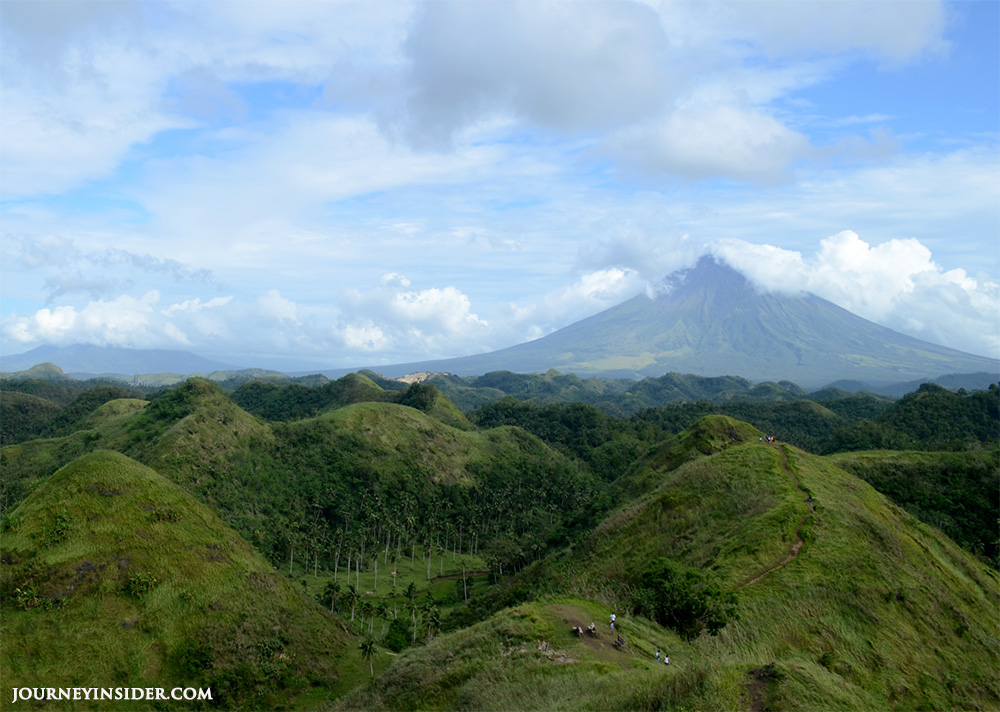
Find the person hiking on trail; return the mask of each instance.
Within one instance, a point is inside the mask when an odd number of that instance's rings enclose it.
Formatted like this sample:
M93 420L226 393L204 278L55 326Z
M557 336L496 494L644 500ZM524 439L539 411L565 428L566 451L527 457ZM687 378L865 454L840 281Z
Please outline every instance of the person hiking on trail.
M669 660L669 656L665 653L664 654L664 663L665 665L669 665L670 664Z
M615 628L616 614L611 612L610 617L610 629L613 631Z
M655 655L656 660L658 663L661 659L661 654L659 650L657 648Z

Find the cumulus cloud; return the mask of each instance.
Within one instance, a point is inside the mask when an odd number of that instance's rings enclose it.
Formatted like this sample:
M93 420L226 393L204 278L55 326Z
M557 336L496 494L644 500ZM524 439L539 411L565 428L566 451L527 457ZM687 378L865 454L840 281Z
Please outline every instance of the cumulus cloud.
M629 2L550 3L546 2L434 2L423 4L404 46L410 63L409 125L404 129L417 144L447 146L456 130L494 115L504 115L552 129L573 131L603 129L648 116L663 105L666 89L673 81L668 70L666 39L658 19L648 7Z
M146 345L152 342L162 344L166 339L156 334L154 305L161 299L159 293L153 290L140 297L122 296L110 301L94 300L79 310L72 306L59 306L52 309L44 308L29 316L9 315L3 319L2 332L4 337L20 344L49 343L63 345L75 343L94 343L102 345L125 346Z
M453 286L411 289L410 279L396 273L387 273L382 278L378 287L367 291L350 290L344 297L350 316L339 326L339 332L348 344L371 351L378 347L400 355L430 354L438 357L458 353L473 353L484 343L489 324L472 311L471 301L463 292Z
M298 308L296 303L281 296L280 292L276 289L272 289L262 296L257 299L256 303L262 314L280 321L285 320L293 322L298 321Z
M490 342L492 350L538 338L570 324L616 305L643 292L649 283L636 270L620 267L608 267L582 273L572 282L564 286L551 290L531 301L508 303L505 308L491 324Z
M791 167L797 159L808 156L812 151L808 138L802 134L788 128L784 123L753 107L741 107L725 104L696 104L683 107L668 116L646 125L626 130L608 141L608 150L631 164L651 173L666 173L696 180L720 177L728 177L743 181L774 182L787 179Z
M763 244L753 244L738 240L720 240L711 246L712 252L743 273L765 290L780 292L811 292L872 321L925 340L978 354L1000 358L1000 284L986 277L977 278L960 269L944 270L934 261L930 250L916 239L895 239L873 246L852 231L846 230L822 240L818 251L811 257L804 257L801 253Z

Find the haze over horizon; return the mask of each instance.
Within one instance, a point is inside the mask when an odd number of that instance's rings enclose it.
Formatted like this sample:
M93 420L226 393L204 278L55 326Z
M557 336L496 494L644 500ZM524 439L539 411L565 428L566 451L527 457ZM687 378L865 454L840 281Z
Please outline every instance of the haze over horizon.
M656 287L665 276L711 252L767 290L813 293L871 321L924 340L995 359L1000 353L1000 2L591 2L585 3L69 2L5 0L0 6L0 354L20 353L44 343L183 349L229 362L294 360L326 367L386 364L478 354L536 338Z

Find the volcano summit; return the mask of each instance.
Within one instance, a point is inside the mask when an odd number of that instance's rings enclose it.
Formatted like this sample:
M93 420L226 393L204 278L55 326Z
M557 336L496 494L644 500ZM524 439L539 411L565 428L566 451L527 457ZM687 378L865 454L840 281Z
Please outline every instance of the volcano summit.
M388 376L421 370L446 371L460 375L474 375L492 371L543 372L553 368L561 372L616 377L655 377L671 371L705 376L736 375L757 381L786 379L806 387L818 387L843 379L884 384L939 376L947 373L1000 372L1000 361L929 343L875 324L813 294L785 295L761 292L738 271L707 256L693 267L674 273L665 280L662 292L653 299L643 293L621 304L541 338L494 352L447 360L378 368Z

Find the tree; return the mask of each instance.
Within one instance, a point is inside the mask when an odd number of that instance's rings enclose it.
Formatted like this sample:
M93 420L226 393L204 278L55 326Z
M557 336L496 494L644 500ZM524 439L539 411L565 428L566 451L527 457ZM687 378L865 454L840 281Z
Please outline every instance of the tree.
M641 576L633 601L633 610L675 630L687 640L692 640L705 631L714 636L732 619L738 619L735 594L724 592L699 572L661 557L653 560Z
M346 598L351 606L351 620L353 623L355 616L355 610L359 597L356 588L352 585L348 584L347 589Z
M412 642L415 642L416 632L416 612L418 605L416 602L416 588L415 583L411 581L406 589L404 594L407 600L406 606L410 608L412 616L413 635Z
M400 652L406 648L410 643L410 634L403 619L395 618L389 624L388 632L383 640L383 645L396 653Z
M428 643L432 640L433 636L440 630L441 623L440 612L438 606L431 606L426 609L426 621L428 637Z
M368 636L360 642L359 649L361 652L362 658L368 662L370 669L370 673L372 677L374 676L373 663L373 658L377 652L374 639L370 636Z
M374 610L373 603L367 600L361 600L359 607L362 621L362 632L367 624L369 625L369 632L372 632L371 627L373 626L374 616Z
M340 594L341 589L340 584L333 581L331 581L326 584L323 595L324 600L330 600L330 610L333 612Z
M373 615L382 619L382 626L381 635L385 634L386 623L389 615L389 610L387 605L383 602L373 602Z

